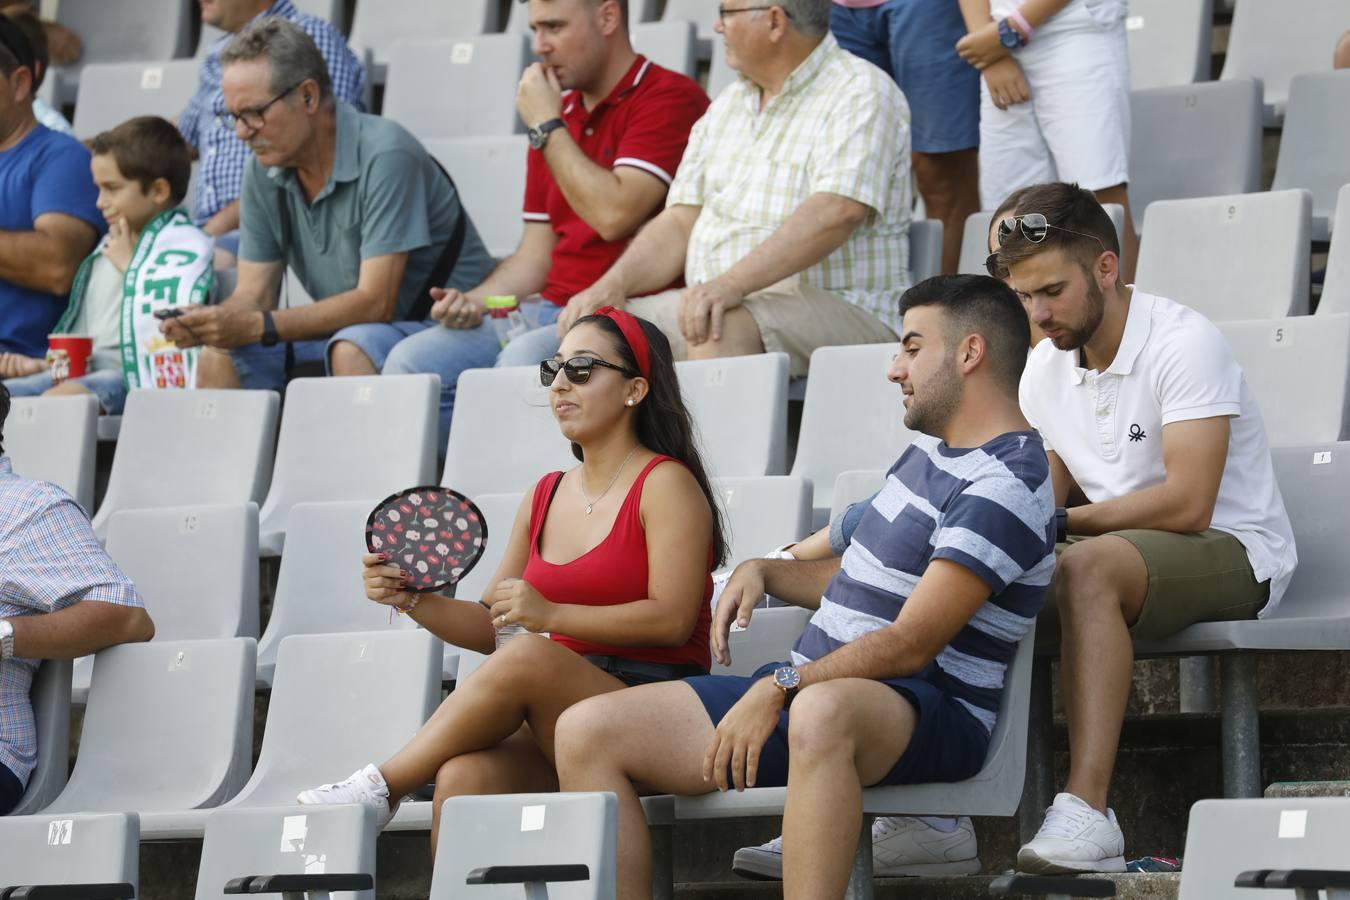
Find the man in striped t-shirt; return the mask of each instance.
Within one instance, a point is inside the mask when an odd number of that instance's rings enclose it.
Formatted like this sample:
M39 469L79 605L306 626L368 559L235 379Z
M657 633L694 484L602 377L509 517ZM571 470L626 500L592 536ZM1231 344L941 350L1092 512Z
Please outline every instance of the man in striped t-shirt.
M563 714L556 736L556 760L563 790L614 790L620 799L619 897L645 896L650 884L650 855L637 788L688 795L753 786L788 786L783 839L784 897L810 899L843 895L855 851L863 786L963 780L982 768L1001 697L1005 669L1040 607L1054 564L1053 492L1043 446L1018 409L1017 394L1029 337L1028 322L1014 293L1000 282L980 275L930 278L902 297L903 338L887 377L903 389L906 426L923 434L889 471L886 485L863 515L842 558L822 560L753 560L738 567L722 596L713 632L714 651L725 665L730 622L748 626L754 601L766 592L816 612L787 662L764 666L751 677L707 676L615 692L580 703Z

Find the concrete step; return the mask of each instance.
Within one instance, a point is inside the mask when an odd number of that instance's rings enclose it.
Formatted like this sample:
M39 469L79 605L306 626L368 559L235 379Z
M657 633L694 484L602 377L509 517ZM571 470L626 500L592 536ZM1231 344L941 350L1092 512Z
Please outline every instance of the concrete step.
M1276 782L1265 789L1264 796L1271 799L1280 798L1346 797L1350 797L1350 781L1310 781L1308 782Z
M988 887L993 877L973 876L969 877L880 879L875 882L875 900L983 900L989 896ZM681 900L767 900L783 897L781 883L739 881L678 886L675 896ZM1174 900L1177 896L1180 880L1180 874L1131 874L1127 875L1108 876L1116 885L1116 897L1120 900Z

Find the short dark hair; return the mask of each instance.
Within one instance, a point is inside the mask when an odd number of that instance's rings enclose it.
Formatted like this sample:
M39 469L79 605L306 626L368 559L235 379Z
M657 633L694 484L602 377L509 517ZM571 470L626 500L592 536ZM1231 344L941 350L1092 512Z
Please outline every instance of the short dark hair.
M0 74L9 79L18 68L28 68L33 78L34 90L37 85L37 52L25 29L16 20L19 15L0 13Z
M1031 336L1028 318L1016 294L1000 280L984 275L942 275L929 278L910 288L901 296L900 309L902 317L911 309L926 306L936 306L942 309L948 322L962 335L974 333L984 337L988 350L989 362L1001 386L1015 397L1025 365Z
M37 15L32 12L31 8L21 4L16 4L4 8L0 13L19 28L28 42L35 66L31 70L33 74L33 92L35 93L44 81L49 64L49 47L46 31Z
M1115 226L1093 193L1072 183L1053 182L1033 186L1024 190L1012 212L1019 216L1034 213L1043 214L1050 226L1043 241L1034 243L1027 239L1020 229L1013 229L998 250L998 266L1006 271L1014 264L1052 249L1062 249L1077 259L1086 271L1103 251L1109 251L1119 256L1120 248Z
M143 116L130 119L110 130L98 134L91 143L91 152L95 155L111 155L124 177L136 180L146 192L157 179L164 178L170 186L172 202L175 206L182 202L186 194L191 173L191 153L184 139L176 127L165 119L154 116Z
M4 425L11 407L10 393L2 381L0 381L0 456L4 455L3 442L3 433Z

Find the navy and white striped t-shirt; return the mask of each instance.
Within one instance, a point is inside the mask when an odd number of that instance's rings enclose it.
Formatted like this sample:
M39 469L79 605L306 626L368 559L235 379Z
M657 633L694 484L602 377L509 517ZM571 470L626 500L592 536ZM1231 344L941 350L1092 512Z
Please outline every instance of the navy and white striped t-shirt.
M886 483L863 515L843 555L840 572L829 583L822 601L793 650L794 664L810 662L874 630L892 624L932 559L949 559L975 572L991 588L991 596L930 665L914 676L930 682L965 706L990 731L999 707L1006 667L1041 607L1054 567L1054 496L1045 451L1035 431L1002 434L978 448L954 450L935 438L920 435L888 472Z

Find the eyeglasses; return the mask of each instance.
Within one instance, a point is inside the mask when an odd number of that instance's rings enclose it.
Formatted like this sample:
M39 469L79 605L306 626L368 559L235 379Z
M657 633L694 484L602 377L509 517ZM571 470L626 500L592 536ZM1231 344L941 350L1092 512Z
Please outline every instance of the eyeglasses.
M768 10L777 7L781 9L784 14L788 19L792 18L790 11L776 4L736 8L728 8L724 6L718 6L718 17L723 23L728 16L740 13Z
M223 112L218 115L218 120L223 127L234 130L239 122L251 131L258 131L265 125L265 113L273 106L301 86L303 81L295 84L278 94L266 103L260 106L242 110L237 113Z
M999 222L996 235L997 246L1001 248L1007 239L1012 235L1014 228L1018 228L1025 239L1031 243L1038 244L1044 241L1051 229L1086 238L1096 241L1104 252L1106 247L1099 237L1050 224L1044 215L1039 213L1030 213L1025 215L1007 217ZM996 250L986 258L985 265L987 271L992 277L1001 278L1007 274L997 265L998 253Z
M624 367L594 357L576 356L563 362L556 359L547 359L540 362L539 367L541 385L546 388L552 386L560 370L564 373L568 381L576 385L585 384L589 379L595 367L602 367L612 369L621 373L627 378L635 378L639 375Z

